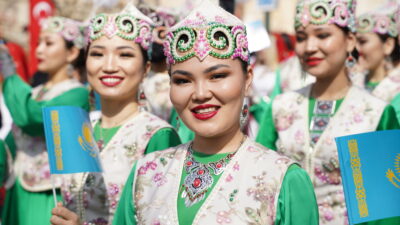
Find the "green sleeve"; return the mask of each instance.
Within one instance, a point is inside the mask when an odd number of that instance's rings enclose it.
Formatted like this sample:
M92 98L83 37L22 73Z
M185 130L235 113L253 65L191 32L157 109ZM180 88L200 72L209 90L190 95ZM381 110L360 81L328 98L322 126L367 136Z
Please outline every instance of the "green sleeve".
M376 130L378 131L385 130L400 129L400 127L396 114L396 112L393 106L392 105L388 105L384 110L380 119L380 121Z
M255 119L258 123L261 123L263 116L264 114L265 116L265 112L268 108L268 104L262 97L260 101L260 102L256 104L253 104L250 108L250 112Z
M278 68L275 73L276 73L276 76L274 88L270 96L271 100L272 100L278 95L282 93L281 81L281 77L280 68Z
M4 140L10 151L10 153L12 157L12 159L15 159L16 155L16 146L14 138L12 132L8 132L10 133L6 136L5 140Z
M13 75L5 80L3 84L3 93L5 101L15 124L19 127L26 133L32 136L44 135L42 112L42 108L48 106L60 106L64 105L77 106L84 108L85 110L89 110L88 94L89 94L87 89L83 87L75 88L64 93L48 101L36 101L31 98L31 94L32 88L27 84L17 75Z
M0 186L2 186L4 182L7 175L7 155L6 151L5 142L2 140L0 140Z
M400 122L400 94L398 94L392 99L391 104L393 107L396 113L397 118Z
M130 174L128 178L122 193L112 222L113 225L136 225L135 214L135 208L134 208L132 191L134 180L134 176L136 169L136 164L135 164L132 169Z
M277 206L277 211L275 225L318 225L319 221L318 207L312 183L307 173L297 165L295 164L290 166L285 175L279 196Z
M148 154L159 150L163 150L172 147L179 145L181 142L179 137L175 130L172 128L163 128L158 131L153 135L148 144L146 148L145 154Z
M274 102L270 102L270 103L266 109L265 113L262 119L260 124L258 133L256 138L256 142L257 142L272 150L277 150L276 144L275 144L278 138L278 134L275 128L272 112L272 103Z

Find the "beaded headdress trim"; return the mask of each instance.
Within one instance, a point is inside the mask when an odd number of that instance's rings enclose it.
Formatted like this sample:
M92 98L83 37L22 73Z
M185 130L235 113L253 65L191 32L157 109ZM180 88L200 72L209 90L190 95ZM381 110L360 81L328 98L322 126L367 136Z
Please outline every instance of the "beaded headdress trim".
M68 41L73 42L76 47L80 49L84 47L85 40L84 35L85 37L85 26L81 23L77 21L70 19L62 17L50 17L45 20L41 26L42 31L47 31L60 34L64 39Z
M138 10L131 4L128 4L122 12L117 14L99 14L92 19L89 28L89 42L96 40L103 36L110 38L116 35L123 39L131 41L140 44L143 49L148 50L151 44L152 33L153 25L152 21Z
M296 8L295 25L295 30L301 26L306 26L310 24L318 25L327 24L335 24L341 27L346 27L350 29L350 31L355 32L355 12L356 0L300 0L297 4Z
M172 64L182 62L196 56L201 62L209 55L216 58L223 59L232 59L239 58L247 63L249 59L248 44L246 34L246 29L244 24L237 18L211 2L205 0L196 8L183 20L171 29L167 35L167 39L164 43L164 53L167 58L167 63Z
M397 21L398 17L399 9L398 5L394 2L390 2L380 9L372 12L366 13L362 15L357 18L357 32L361 33L365 33L372 32L384 35L386 34L392 37L397 37L399 33Z

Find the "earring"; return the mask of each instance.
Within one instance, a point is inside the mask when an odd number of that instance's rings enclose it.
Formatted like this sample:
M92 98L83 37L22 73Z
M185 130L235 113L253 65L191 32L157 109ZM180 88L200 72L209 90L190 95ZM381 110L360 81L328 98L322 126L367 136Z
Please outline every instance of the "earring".
M67 66L67 75L69 78L73 78L74 68L74 67L70 62Z
M349 52L348 55L347 60L346 58L345 64L347 68L351 68L355 66L356 62L356 60L353 56L351 52Z
M242 111L240 115L240 127L243 128L245 128L243 127L247 124L249 113L248 104L246 103L245 102L242 108Z
M139 109L140 112L147 111L147 102L143 87L142 86L141 84L139 87L138 99Z

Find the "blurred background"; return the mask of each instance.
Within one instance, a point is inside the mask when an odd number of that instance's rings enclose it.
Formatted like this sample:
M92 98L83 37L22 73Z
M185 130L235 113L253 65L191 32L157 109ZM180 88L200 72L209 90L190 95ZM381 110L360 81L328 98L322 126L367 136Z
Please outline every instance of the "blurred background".
M0 38L14 43L18 46L25 56L27 65L27 80L31 77L35 71L35 63L31 49L35 48L36 44L35 39L37 35L38 24L41 19L49 15L58 15L68 17L82 21L86 20L98 12L108 12L119 11L129 0L0 0ZM268 66L273 71L278 64L293 54L294 40L293 31L294 13L296 0L221 0L220 3L226 8L234 11L235 15L242 19L245 23L254 27L256 35L254 43L258 43L253 51L257 51L257 56L262 63ZM136 0L135 3L143 3L172 9L183 15L200 0ZM384 0L359 0L357 6L357 15L374 8L383 3ZM259 32L261 26L268 31L269 40L266 39L265 34Z

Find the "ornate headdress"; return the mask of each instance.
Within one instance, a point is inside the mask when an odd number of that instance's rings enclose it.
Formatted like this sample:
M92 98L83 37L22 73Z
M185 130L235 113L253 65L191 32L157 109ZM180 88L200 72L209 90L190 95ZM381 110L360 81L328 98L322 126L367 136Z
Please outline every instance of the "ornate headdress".
M80 49L84 47L85 35L85 31L86 27L80 22L70 19L63 17L50 17L46 19L45 19L41 26L42 31L47 31L60 34L65 40L73 42L76 47Z
M357 32L361 33L365 33L372 32L384 35L388 35L392 37L396 37L399 33L396 22L398 14L398 4L394 1L390 1L384 6L376 10L366 13L362 15L357 18Z
M249 53L245 25L239 19L218 6L212 3L208 0L204 0L201 4L192 11L187 17L171 28L167 35L167 39L164 43L164 52L167 58L168 64L175 64L189 59L195 56L201 60L209 55L213 57L222 59L233 58L231 59L239 58L247 62L249 59Z
M306 26L309 24L319 25L326 24L335 24L341 27L346 27L350 29L350 31L355 32L355 14L356 0L299 0L296 7L295 26L296 29L301 26Z
M151 43L151 33L153 28L153 24L152 20L139 11L133 4L129 3L120 13L114 14L99 14L92 19L89 28L89 42L96 40L103 36L110 38L116 35L126 40L131 40L139 44L143 49L148 50Z
M146 4L142 4L138 6L138 8L141 12L152 20L154 24L153 37L153 41L162 44L166 37L166 30L175 25L178 21L179 20L178 13L166 8L157 8Z

